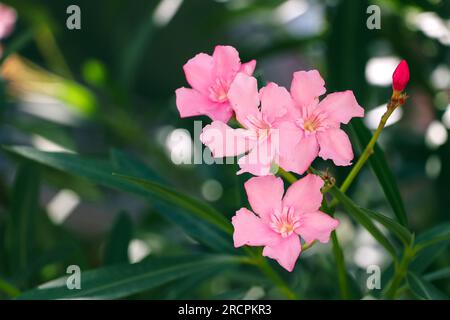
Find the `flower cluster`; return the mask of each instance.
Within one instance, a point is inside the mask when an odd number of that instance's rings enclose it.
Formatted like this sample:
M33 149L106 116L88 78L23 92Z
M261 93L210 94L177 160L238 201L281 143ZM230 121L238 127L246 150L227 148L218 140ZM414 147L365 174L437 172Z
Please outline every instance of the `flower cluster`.
M198 54L184 65L186 79L192 88L180 88L176 90L176 103L181 117L205 115L212 119L212 123L203 128L200 139L211 151L214 157L224 157L241 156L238 161L240 169L237 174L246 172L256 176L248 181L245 185L250 204L257 215L244 208L240 209L233 218L235 248L243 245L264 246L263 255L277 260L285 269L292 271L301 250L300 236L307 244L313 241L327 242L331 233L338 225L338 221L319 211L322 199L321 189L323 182L318 176L308 175L291 186L283 199L283 181L273 176L275 167L303 175L316 157L332 160L336 166L349 166L353 159L352 146L346 133L340 128L340 124L346 124L354 117L363 117L365 111L357 102L352 91L347 91L332 93L320 99L326 93L325 82L317 70L294 72L290 90L271 82L258 90L258 80L252 76L256 65L254 60L242 64L235 48L228 46L217 46L212 56L204 53ZM237 128L231 127L227 122L234 116L239 124Z

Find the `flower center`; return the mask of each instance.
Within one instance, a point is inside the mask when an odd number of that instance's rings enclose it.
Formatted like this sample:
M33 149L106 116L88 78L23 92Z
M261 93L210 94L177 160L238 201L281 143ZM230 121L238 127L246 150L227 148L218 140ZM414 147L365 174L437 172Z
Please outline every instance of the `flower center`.
M295 229L300 226L299 216L295 215L295 211L293 207L283 207L282 211L277 210L272 213L270 226L274 231L278 233L284 238L288 237L293 233Z
M212 101L222 103L228 100L228 96L227 95L229 87L229 85L224 81L220 79L216 79L215 84L212 85L209 89L210 94L210 98Z
M253 115L250 115L246 117L247 122L247 126L254 131L256 139L261 141L269 137L270 135L271 130L271 126L268 122L264 120L262 116L260 115L257 117Z
M324 117L319 114L314 115L314 114L306 118L300 118L295 121L297 126L302 129L303 129L306 135L308 135L317 131L322 131L325 127L323 120Z

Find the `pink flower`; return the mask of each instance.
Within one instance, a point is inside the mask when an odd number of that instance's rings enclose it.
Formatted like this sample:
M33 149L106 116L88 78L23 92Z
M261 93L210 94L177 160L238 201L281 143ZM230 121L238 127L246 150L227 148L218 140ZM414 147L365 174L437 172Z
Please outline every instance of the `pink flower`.
M395 70L392 77L393 83L392 81L392 86L395 91L403 91L408 83L410 77L408 64L407 64L406 60L402 60L398 65Z
M2 39L8 37L11 32L13 31L17 16L15 9L0 3L0 39Z
M288 140L280 145L280 165L283 169L303 174L317 156L327 159L332 159L335 165L345 166L350 165L353 158L352 146L346 133L340 129L340 123L346 124L354 117L363 117L364 109L359 106L352 91L345 91L328 94L324 99L319 102L319 97L325 93L324 81L317 70L310 71L299 71L294 73L291 85L291 96L295 103L295 107L290 112L291 121L283 124L280 129L284 133L283 137Z
M245 187L249 202L256 215L245 208L241 208L231 220L234 227L234 247L240 247L244 245L255 246L264 246L263 255L277 260L280 265L289 271L293 270L301 251L301 242L299 236L308 244L316 240L326 244L329 240L330 233L338 227L339 221L320 211L319 210L323 197L320 190L323 185L321 177L309 174L289 187L283 198L284 188L282 179L274 176L256 177L252 178L245 183Z
M214 157L228 157L248 153L237 161L241 169L238 173L248 172L254 175L261 176L270 174L272 163L278 163L279 153L279 144L284 140L278 129L279 125L287 120L288 110L293 108L293 103L288 91L274 83L270 83L258 92L257 82L255 78L243 73L239 73L230 87L228 94L231 104L236 114L236 118L243 128L234 129L220 121L214 121L203 129L200 140L210 148Z
M253 60L247 63L241 64L239 54L236 49L230 46L216 46L212 56L204 53L200 53L188 61L184 66L184 70L186 78L192 89L183 87L176 90L176 103L181 117L188 117L200 115L206 115L213 120L218 120L226 122L232 117L233 111L230 105L228 94L231 84L239 71L252 76L257 61Z

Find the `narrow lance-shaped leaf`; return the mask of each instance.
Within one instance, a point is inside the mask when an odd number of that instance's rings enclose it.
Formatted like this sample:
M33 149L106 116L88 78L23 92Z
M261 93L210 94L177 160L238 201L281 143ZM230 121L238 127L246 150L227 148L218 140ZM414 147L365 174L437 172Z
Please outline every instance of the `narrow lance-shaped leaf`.
M107 243L105 246L104 260L104 264L110 265L129 262L128 255L128 247L130 242L132 238L132 231L133 227L132 222L129 216L126 212L120 212L115 221L109 238Z
M329 191L333 196L337 198L344 207L346 212L351 216L367 230L392 256L395 260L397 257L396 250L382 232L375 226L371 220L358 206L353 203L353 201L340 191L337 187L333 186Z
M6 150L51 167L73 175L87 178L92 181L99 184L145 197L150 197L154 201L153 205L158 207L158 212L183 228L191 236L214 248L229 246L227 239L217 231L230 235L232 232L231 224L224 216L208 205L179 191L175 191L169 188L153 182L147 182L145 187L138 183L113 175L112 172L124 172L124 168L120 169L105 161L86 159L74 154L45 152L27 147L5 147ZM200 232L196 233L195 230L205 230L209 232ZM202 240L199 236L205 236Z
M162 285L166 283L196 274L213 270L219 272L225 268L237 265L242 262L242 258L218 255L193 255L189 256L183 256L159 258L151 256L143 261L135 264L111 266L88 271L82 271L81 276L81 289L77 290L69 290L66 282L71 281L70 276L60 278L20 295L17 299L26 299L30 300L43 299L114 299L126 297L141 292L149 290Z
M381 224L387 229L395 235L400 241L407 246L411 243L412 236L408 229L407 229L392 219L384 215L365 208L360 209L371 218L375 220Z
M24 273L30 261L32 254L33 247L35 243L34 235L35 219L38 209L39 183L39 174L36 166L30 163L26 163L19 166L16 177L13 193L12 206L10 209L9 219L7 227L7 244L12 270L18 277L22 278L20 275Z
M434 286L430 283L418 275L412 272L409 272L407 278L409 288L418 299L427 300L438 300L449 299Z
M369 163L379 182L387 199L391 206L398 221L404 226L408 224L405 208L394 176L388 165L383 152L376 143L373 154L369 158ZM360 119L354 119L349 127L353 130L354 134L358 140L359 144L362 148L367 145L371 138L371 134L370 132Z

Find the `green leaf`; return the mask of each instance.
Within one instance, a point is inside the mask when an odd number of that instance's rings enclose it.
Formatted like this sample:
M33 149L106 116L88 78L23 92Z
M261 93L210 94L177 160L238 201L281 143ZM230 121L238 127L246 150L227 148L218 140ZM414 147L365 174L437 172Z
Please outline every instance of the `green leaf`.
M408 221L404 205L394 176L387 163L384 153L376 143L373 154L369 158L369 163L381 186L385 195L391 206L397 219L403 226L407 226ZM359 145L363 148L368 144L372 136L371 132L364 124L361 119L353 119L350 126L358 140Z
M173 190L169 188L159 184L139 178L120 174L115 174L115 176L142 187L151 192L157 194L160 198L164 199L168 202L174 203L181 207L185 208L194 214L199 218L217 226L222 229L222 230L231 234L232 230L229 221L224 216L208 205L196 199L183 194L181 192Z
M375 225L371 220L369 216L349 198L336 187L334 185L329 191L333 196L337 198L344 207L347 213L367 230L386 250L390 253L394 260L398 257L395 249L390 242L385 236Z
M232 228L230 222L222 215L210 206L177 190L173 190L154 182L137 180L134 178L126 178L111 174L116 170L109 162L82 158L75 154L46 152L37 150L33 148L15 146L17 147L4 147L7 151L17 154L26 158L73 175L84 177L94 182L102 185L148 198L152 199L160 214L181 226L189 235L207 245L216 249L226 247L230 248L229 237L232 233ZM204 230L205 233L197 232L197 230ZM123 172L122 168L119 172ZM206 225L201 223L209 223ZM191 226L193 230L189 230Z
M191 214L186 214L181 210L171 207L164 203L157 202L153 204L158 213L165 219L174 224L181 226L188 235L214 250L218 252L234 252L229 233L215 225L197 217ZM112 160L118 172L126 173L153 181L162 181L163 179L145 164L134 158L118 150L113 150L111 153Z
M427 247L434 245L438 243L450 240L450 223L445 223L431 229L418 236L416 242L416 251L420 251Z
M156 182L162 183L166 181L147 165L135 158L121 151L116 149L112 149L110 155L116 173L120 173L134 176L138 176L144 179L149 180Z
M409 272L407 278L408 283L409 287L414 295L419 299L426 300L443 300L448 298L433 285L416 274L412 272Z
M20 35L14 37L13 41L9 43L5 50L4 50L3 54L0 58L0 66L10 55L19 51L27 45L32 40L36 30L30 29Z
M447 267L427 274L423 276L424 279L428 281L432 281L439 280L450 277L450 267Z
M120 212L114 223L110 236L106 245L105 244L104 265L110 265L129 262L128 255L128 247L130 242L132 238L133 228L132 222L129 216L126 212Z
M360 208L367 216L383 225L387 229L391 232L396 236L397 236L399 240L407 246L411 243L412 236L408 229L407 229L398 223L394 220L384 215L365 208Z
M36 166L30 163L23 163L18 169L14 186L9 218L7 229L7 246L10 259L10 267L17 278L23 278L21 276L25 271L30 262L33 251L33 247L35 243L34 234L34 229L36 218L38 211L39 183L39 173Z
M213 269L219 272L224 268L237 265L243 261L237 257L217 255L190 255L192 256L172 257L150 257L139 263L128 265L111 266L89 271L81 271L81 290L71 290L67 288L67 281L69 276L57 279L25 293L19 296L17 299L115 299L129 296L141 292L146 291L170 282L196 274L209 271Z
M418 274L422 274L437 258L441 256L443 252L447 249L449 243L442 242L434 245L429 246L423 249L416 253L413 260L410 265L409 269L413 271Z

